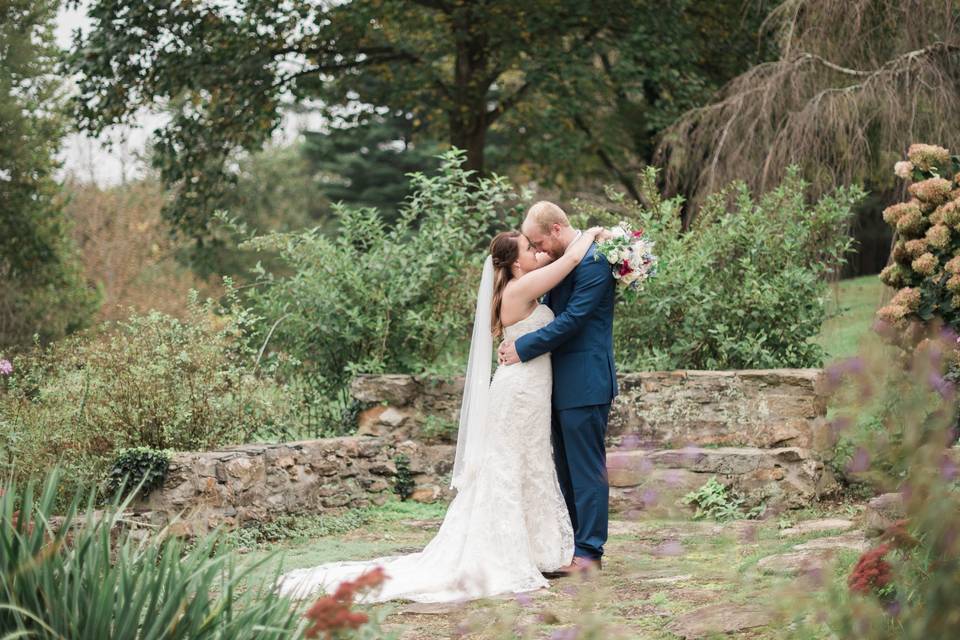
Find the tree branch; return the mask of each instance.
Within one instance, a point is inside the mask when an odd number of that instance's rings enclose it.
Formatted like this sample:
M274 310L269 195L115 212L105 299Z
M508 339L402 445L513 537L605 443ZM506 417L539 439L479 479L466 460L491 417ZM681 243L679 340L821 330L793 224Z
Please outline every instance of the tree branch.
M593 134L589 127L583 119L581 115L574 116L574 121L578 128L583 131L594 147L596 153L604 165L613 173L635 201L649 209L653 207L648 199L643 196L629 177L616 166L612 159L603 147L595 141Z
M542 78L547 77L547 73L534 73L527 74L527 80L519 89L510 96L504 100L500 101L496 107L486 113L487 123L491 124L506 112L515 106L522 98L525 93L533 86L539 82ZM590 42L601 30L597 27L584 35L566 54L571 55L574 51Z
M453 7L448 3L441 0L411 0L414 4L418 4L425 7L438 10L448 15L452 13Z

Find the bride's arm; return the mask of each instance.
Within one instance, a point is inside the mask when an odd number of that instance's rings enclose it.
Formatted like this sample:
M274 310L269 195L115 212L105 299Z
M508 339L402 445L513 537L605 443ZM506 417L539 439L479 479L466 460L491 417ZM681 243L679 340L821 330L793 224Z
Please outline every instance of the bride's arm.
M536 300L559 284L582 260L598 235L606 232L602 227L593 227L582 233L580 238L570 244L564 254L553 262L545 266L529 272L511 282L505 291L505 295L515 300L531 301Z

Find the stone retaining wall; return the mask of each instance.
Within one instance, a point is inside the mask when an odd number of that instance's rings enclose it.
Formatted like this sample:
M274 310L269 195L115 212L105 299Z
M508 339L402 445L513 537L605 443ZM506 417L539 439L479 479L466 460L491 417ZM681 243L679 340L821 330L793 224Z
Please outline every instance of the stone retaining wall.
M693 446L799 447L819 450L822 446L820 434L825 413L825 399L819 388L820 369L777 369L773 370L656 372L619 375L620 392L611 410L607 445L616 446L626 439L650 448ZM462 379L445 380L399 375L359 376L352 385L352 395L357 401L372 405L359 415L359 433L398 438L452 442L455 438Z
M611 411L608 460L612 507L616 510L649 509L652 496L672 503L713 476L742 493L750 504L802 505L831 489L834 481L816 454L825 407L816 383L818 370L772 370L768 371L640 373L620 376L621 393ZM161 525L180 515L174 532L187 535L204 533L218 526L236 526L289 514L302 514L382 503L393 490L396 471L395 456L402 453L410 460L415 500L428 501L450 498L449 483L462 382L399 375L361 376L352 385L353 398L367 406L360 414L357 436L278 444L251 444L214 451L175 453L163 486L135 505L138 520Z
M186 535L201 534L222 525L230 527L253 521L269 521L280 515L316 513L333 509L382 504L392 492L396 472L395 455L402 454L409 458L411 474L416 486L414 499L425 501L450 497L447 483L455 451L450 444L426 445L410 441L399 442L362 436L334 438L279 444L243 445L210 452L187 452L174 454L164 485L133 506L140 519L162 526L179 515L175 533Z

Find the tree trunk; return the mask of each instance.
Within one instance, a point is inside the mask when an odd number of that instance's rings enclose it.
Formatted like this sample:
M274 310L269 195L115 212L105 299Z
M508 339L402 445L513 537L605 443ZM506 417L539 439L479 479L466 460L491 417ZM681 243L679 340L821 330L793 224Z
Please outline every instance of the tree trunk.
M484 115L482 111L478 113L470 113L466 122L461 119L456 119L451 115L450 121L451 125L450 140L452 145L465 151L466 155L465 168L476 172L478 177L485 175L485 149L486 135L488 127L484 121Z
M453 36L456 43L456 55L454 65L454 81L452 89L452 105L449 113L450 143L466 152L465 168L476 172L476 178L485 175L485 150L486 134L489 126L487 110L488 92L494 76L489 67L488 44L486 36L471 26L481 17L474 15L476 8L468 4L452 16Z

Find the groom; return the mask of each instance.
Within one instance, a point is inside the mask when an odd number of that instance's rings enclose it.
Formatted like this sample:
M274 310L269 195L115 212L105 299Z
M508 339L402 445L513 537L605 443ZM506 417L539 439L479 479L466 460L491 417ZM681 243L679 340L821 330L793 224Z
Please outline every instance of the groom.
M507 365L528 361L547 352L551 353L553 373L552 418L552 440L557 473L575 533L575 550L573 562L559 571L565 574L600 568L604 544L607 538L609 489L606 475L605 438L610 404L617 391L612 339L615 281L607 260L594 260L595 247L591 247L582 262L557 286L543 300L556 316L552 323L513 342L504 342L499 349L499 363ZM558 259L581 233L572 228L563 210L553 203L543 201L533 204L520 229L534 248Z

